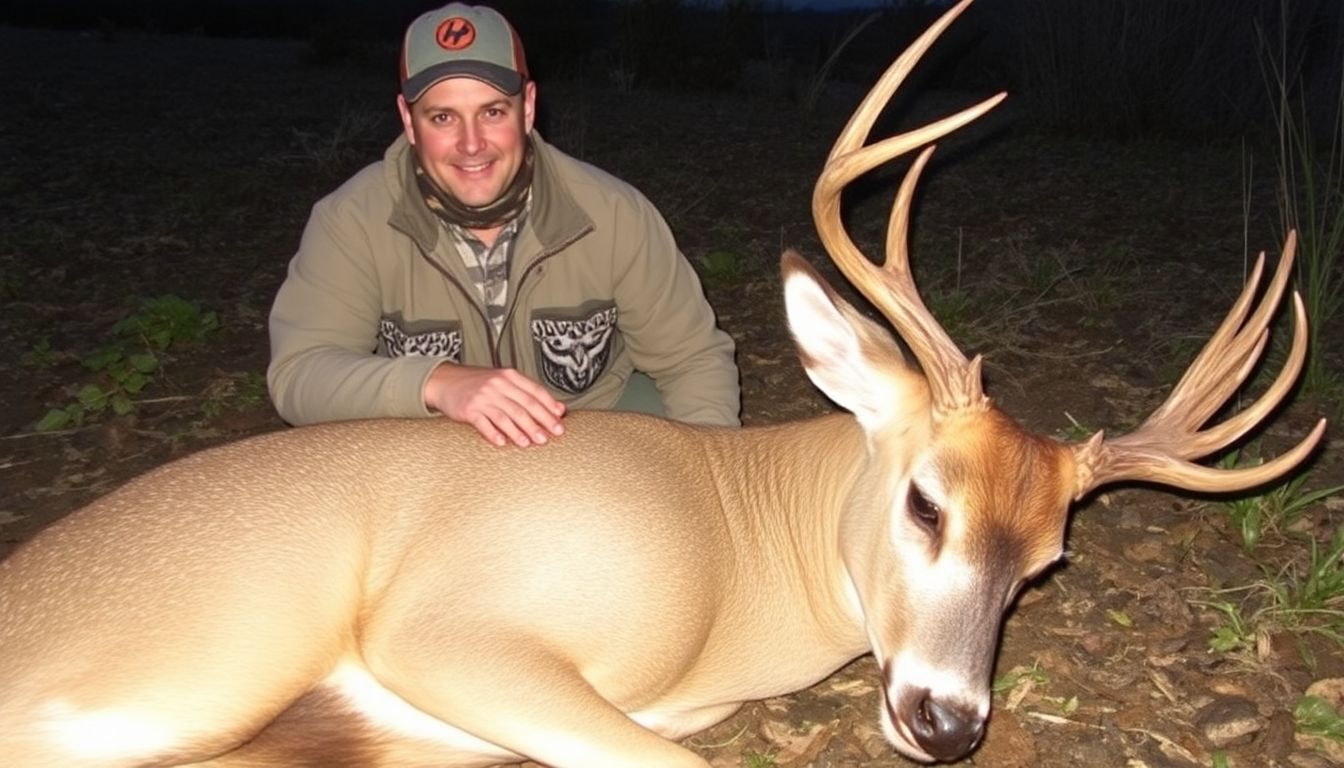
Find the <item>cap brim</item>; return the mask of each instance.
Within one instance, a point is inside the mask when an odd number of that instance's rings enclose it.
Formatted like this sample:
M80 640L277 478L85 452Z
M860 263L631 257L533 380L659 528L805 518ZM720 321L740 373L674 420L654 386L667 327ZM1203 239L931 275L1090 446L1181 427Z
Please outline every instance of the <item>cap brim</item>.
M515 95L521 91L524 83L524 78L519 72L491 63L479 61L451 61L437 64L429 67L406 80L403 85L403 94L408 102L415 102L431 87L439 81L454 77L468 77L485 83L510 96Z

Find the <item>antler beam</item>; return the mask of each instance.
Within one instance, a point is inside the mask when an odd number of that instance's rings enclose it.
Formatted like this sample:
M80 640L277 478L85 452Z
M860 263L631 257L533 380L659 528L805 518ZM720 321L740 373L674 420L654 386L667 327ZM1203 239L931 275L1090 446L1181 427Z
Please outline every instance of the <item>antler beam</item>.
M1101 431L1075 449L1077 498L1106 483L1122 480L1151 481L1202 492L1223 492L1243 490L1273 480L1306 458L1321 439L1326 423L1322 418L1311 432L1291 450L1259 466L1236 469L1222 469L1195 464L1189 460L1206 456L1234 443L1281 404L1293 386L1305 360L1308 340L1306 311L1300 294L1293 292L1294 335L1288 358L1272 384L1252 405L1208 429L1200 429L1244 383L1254 369L1267 343L1269 324L1283 296L1296 254L1296 232L1290 232L1274 275L1257 306L1254 302L1263 271L1265 255L1262 251L1237 301L1163 404L1136 430L1107 441Z
M813 214L821 241L843 274L885 315L913 351L929 382L936 414L943 414L960 408L981 407L986 402L982 390L979 358L969 362L929 311L918 294L909 265L908 250L909 212L917 180L933 149L929 146L916 160L907 173L893 205L886 247L886 261L880 269L863 254L845 231L841 214L841 192L848 183L875 167L937 139L973 121L999 104L1006 95L1001 93L934 123L864 146L865 141L882 109L934 41L971 3L963 0L909 46L868 94L837 139L813 192Z

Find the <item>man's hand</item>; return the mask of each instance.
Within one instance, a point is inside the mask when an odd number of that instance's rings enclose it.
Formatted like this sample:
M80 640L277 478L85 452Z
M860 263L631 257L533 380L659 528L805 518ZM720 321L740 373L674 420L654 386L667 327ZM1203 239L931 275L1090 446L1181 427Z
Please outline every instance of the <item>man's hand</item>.
M485 368L444 363L435 368L424 387L423 398L427 407L440 412L452 420L470 424L488 441L497 446L504 446L510 441L520 447L547 443L550 437L563 434L564 404L554 399L543 386L513 369Z

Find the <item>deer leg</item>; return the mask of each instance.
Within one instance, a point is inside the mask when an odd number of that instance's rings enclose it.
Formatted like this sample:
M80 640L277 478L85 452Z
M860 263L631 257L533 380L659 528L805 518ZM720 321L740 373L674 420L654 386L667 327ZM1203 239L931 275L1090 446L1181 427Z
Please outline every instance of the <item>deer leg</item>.
M521 756L503 751L450 727L413 708L382 687L360 668L345 665L321 687L304 695L249 742L219 757L193 764L191 768L478 768L523 760Z
M477 637L489 637L488 646L478 654L463 655L461 643L423 643L425 627L419 625L415 638L401 637L378 649L376 658L369 658L370 669L382 684L415 707L481 739L554 768L627 768L634 765L662 768L706 768L708 764L701 757L639 725L590 686L572 662L547 650L544 642L523 636L513 629L484 634L475 627Z

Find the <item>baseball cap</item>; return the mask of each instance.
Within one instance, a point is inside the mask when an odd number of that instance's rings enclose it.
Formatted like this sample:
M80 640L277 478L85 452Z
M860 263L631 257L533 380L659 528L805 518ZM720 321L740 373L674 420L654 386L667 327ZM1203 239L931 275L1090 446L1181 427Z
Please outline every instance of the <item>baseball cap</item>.
M415 102L435 83L451 77L469 77L491 85L506 95L518 94L528 77L523 47L515 30L500 13L488 7L452 3L439 9L422 14L406 30L402 48L400 67L403 94L408 102Z

